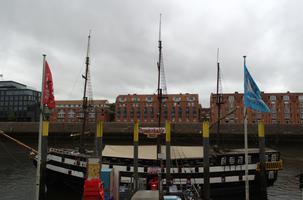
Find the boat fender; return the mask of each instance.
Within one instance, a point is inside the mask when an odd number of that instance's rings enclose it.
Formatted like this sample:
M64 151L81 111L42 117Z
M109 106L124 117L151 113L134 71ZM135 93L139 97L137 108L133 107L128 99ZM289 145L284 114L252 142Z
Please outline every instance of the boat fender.
M99 179L89 179L91 180L86 179L84 185L83 200L104 200L104 190L102 181Z

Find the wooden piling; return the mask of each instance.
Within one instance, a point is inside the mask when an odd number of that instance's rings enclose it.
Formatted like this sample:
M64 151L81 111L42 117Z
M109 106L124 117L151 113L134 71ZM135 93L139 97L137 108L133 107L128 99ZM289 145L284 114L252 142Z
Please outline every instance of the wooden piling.
M260 169L260 195L259 199L263 200L267 200L267 189L266 174L266 170L265 161L266 163L265 156L265 133L264 124L263 122L259 122L258 125L258 129L259 147L259 151Z
M210 179L209 160L209 123L208 121L204 121L202 125L202 129L203 145L203 161L204 173L203 171L204 176L203 193L204 194L200 195L204 197L204 200L209 200L210 198Z
M138 149L139 133L139 123L136 121L134 125L133 141L134 147L134 176L133 174L134 180L134 191L137 191L138 189L138 179L139 181L138 172Z
M96 129L96 133L95 146L96 156L99 157L100 161L99 159L100 165L100 169L102 169L102 150L103 140L103 136L104 122L102 121L98 121L97 124Z
M168 121L166 121L165 130L166 128L166 185L169 187L171 184L171 176L170 172L171 168L171 129L170 122Z

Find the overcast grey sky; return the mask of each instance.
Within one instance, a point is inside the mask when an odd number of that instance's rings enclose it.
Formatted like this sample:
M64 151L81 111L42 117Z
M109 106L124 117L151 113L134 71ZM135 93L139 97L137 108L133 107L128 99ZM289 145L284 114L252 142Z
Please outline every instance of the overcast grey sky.
M118 94L139 93L155 93L157 85L157 70L156 66L158 50L157 46L159 16L162 12L162 30L163 52L168 93L198 93L203 106L209 106L209 97L211 92L215 92L216 86L216 60L217 48L220 48L220 60L222 71L223 92L243 91L243 55L247 55L247 65L252 75L262 91L269 92L302 92L302 86L303 62L301 57L303 53L303 1L297 0L275 0L251 1L237 0L221 1L211 0L207 1L189 0L180 1L176 0L136 0L54 0L50 1L42 0L0 0L0 71L4 76L4 80L13 80L41 90L42 54L47 54L47 58L53 74L55 95L56 99L82 99L83 82L81 76L85 69L84 65L88 30L92 28L91 59L91 65L94 99L108 99L113 102Z

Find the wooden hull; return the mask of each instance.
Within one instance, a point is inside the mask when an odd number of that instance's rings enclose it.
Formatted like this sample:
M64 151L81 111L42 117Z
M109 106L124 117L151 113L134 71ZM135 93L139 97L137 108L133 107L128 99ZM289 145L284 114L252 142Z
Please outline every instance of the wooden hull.
M47 160L46 180L48 188L60 188L64 187L77 193L82 194L84 181L86 176L86 162L89 155L85 155L77 153L69 153L70 150L50 149L48 153ZM210 170L211 196L217 198L236 195L239 196L244 196L244 163L237 163L237 160L241 160L244 154L240 151L229 151L229 153L216 154L212 156ZM203 188L203 158L182 158L182 164L171 169L171 176L173 177L174 183L180 190L185 190L189 182L197 188ZM113 168L117 179L116 183L117 193L121 194L120 200L123 196L120 187L131 186L131 182L133 175L133 159L128 158L103 156L103 168ZM250 152L251 162L249 165L249 175L251 196L257 196L259 192L259 174L257 170L257 163L258 153ZM150 166L159 166L156 160L148 159L139 159L139 179L144 183L142 189L148 189L147 182L151 175L148 171ZM277 180L278 170L267 171L267 185L270 186ZM267 160L273 159L280 160L278 151L268 151ZM165 189L165 173L163 173L163 186ZM36 165L36 160L33 161ZM277 154L273 156L270 154Z

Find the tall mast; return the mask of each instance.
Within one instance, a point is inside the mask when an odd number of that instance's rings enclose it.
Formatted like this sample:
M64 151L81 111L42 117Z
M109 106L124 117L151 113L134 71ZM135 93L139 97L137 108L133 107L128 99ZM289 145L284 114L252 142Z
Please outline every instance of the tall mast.
M87 48L86 61L85 63L86 65L85 75L82 75L82 77L85 81L84 82L84 88L83 99L82 104L83 118L82 128L80 136L80 146L79 151L80 153L84 153L85 149L84 148L83 142L84 138L84 135L87 123L88 107L87 105L88 99L86 95L87 86L88 76L89 67L90 61L89 55L90 51L90 43L91 31L89 31Z
M217 120L218 118L217 127L217 134L216 132L217 138L217 143L219 146L220 142L220 121L222 98L222 94L221 77L220 71L219 54L219 47L217 50L217 84L216 97L217 113Z
M157 90L158 106L158 124L159 130L161 126L162 108L162 89L160 86L161 71L162 53L162 49L161 32L161 18L162 14L160 14L159 31L159 38L158 42L159 54L157 65L158 71L158 85ZM157 158L160 153L161 153L161 149L162 137L161 132L157 139Z

